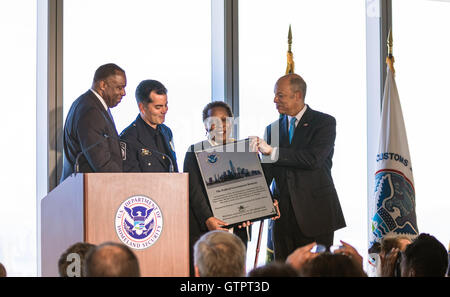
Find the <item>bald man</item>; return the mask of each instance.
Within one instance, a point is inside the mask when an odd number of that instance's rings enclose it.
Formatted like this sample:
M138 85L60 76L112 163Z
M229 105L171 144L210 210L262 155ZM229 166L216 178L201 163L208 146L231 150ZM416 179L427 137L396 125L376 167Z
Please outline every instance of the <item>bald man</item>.
M123 244L108 242L98 246L90 251L86 257L85 268L85 277L139 277L140 275L139 263L133 251Z
M314 110L305 104L306 84L302 77L296 74L290 74L279 78L275 85L274 94L274 102L278 111L281 115L279 119L266 128L266 141L256 137L256 146L263 155L263 168L269 186L274 180L273 189L273 197L279 201L281 218L273 222L274 259L283 261L298 247L314 242L330 247L333 243L334 231L346 226L344 218L333 181L331 171L336 133L336 121L332 116Z

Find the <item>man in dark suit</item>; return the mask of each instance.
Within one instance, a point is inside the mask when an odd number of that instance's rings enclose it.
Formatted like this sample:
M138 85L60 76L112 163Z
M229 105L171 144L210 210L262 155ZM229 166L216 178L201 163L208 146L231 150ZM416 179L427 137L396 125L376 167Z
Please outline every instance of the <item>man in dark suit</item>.
M65 122L63 140L64 144L64 161L63 172L61 182L75 171L86 173L91 172L122 172L122 158L118 135L110 109L118 105L125 94L126 78L125 71L113 63L100 66L95 73L92 88L75 100L70 109ZM78 166L75 165L78 157Z
M283 260L298 247L314 242L330 247L333 243L334 231L346 226L331 174L332 161L336 131L336 121L332 116L316 111L305 105L306 84L300 76L295 74L290 74L280 78L275 85L275 95L274 102L281 116L278 120L266 128L266 141L258 138L252 139L256 146L263 155L263 169L269 185L274 178L273 191L274 198L278 200L281 215L278 220L274 221L273 236L275 260Z
M173 144L173 137L171 129L163 124L168 107L167 89L159 82L155 80L144 80L137 86L136 93L136 98L138 106L140 112L135 121L130 124L120 135L122 149L127 153L123 163L125 172L178 172L177 162Z

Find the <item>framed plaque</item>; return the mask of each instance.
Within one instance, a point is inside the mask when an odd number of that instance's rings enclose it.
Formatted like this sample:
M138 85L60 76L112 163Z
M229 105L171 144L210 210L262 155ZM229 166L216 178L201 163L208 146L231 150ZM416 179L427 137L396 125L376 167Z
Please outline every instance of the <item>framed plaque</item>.
M265 179L258 154L249 150L249 140L246 139L224 145L216 146L201 151L195 152L200 171L214 217L215 217L229 224L227 227L232 227L246 221L257 221L276 216L277 212L273 202L272 197Z

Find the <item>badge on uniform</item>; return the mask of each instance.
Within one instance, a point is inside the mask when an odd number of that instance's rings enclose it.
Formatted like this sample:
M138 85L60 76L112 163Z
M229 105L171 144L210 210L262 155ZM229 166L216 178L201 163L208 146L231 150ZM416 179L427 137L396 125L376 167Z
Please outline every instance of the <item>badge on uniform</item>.
M174 144L173 145L173 140L170 140L169 144L172 151L175 151Z
M122 158L125 162L126 159L126 143L121 141L120 140L120 145Z

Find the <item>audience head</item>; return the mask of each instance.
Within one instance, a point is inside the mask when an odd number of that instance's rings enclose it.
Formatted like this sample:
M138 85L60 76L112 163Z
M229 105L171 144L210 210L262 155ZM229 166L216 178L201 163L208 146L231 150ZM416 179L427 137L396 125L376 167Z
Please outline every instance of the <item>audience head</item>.
M404 251L408 245L412 242L412 240L410 236L402 235L390 235L385 237L381 240L380 249L380 253L385 255L389 253L393 248L397 248L401 251Z
M300 269L300 276L305 277L366 277L367 275L362 268L358 265L356 261L352 260L349 256L343 254L324 252L306 262Z
M448 255L444 245L438 241L435 237L425 233L422 233L407 246L401 257L401 277L441 277L445 276L448 266Z
M296 270L290 265L289 264L277 261L273 261L275 262L270 262L270 263L260 267L255 268L248 273L248 277L295 277L299 276Z
M245 276L246 249L244 244L240 238L233 234L225 231L215 230L205 234L195 243L194 250L194 261L195 275L202 277L240 277Z
M2 263L0 263L0 277L6 277L7 275L6 269Z
M131 249L122 244L110 242L106 242L91 250L87 255L85 265L85 273L86 277L139 277L140 273L139 264L137 258Z
M89 243L79 242L70 246L60 257L58 263L59 275L62 277L74 276L83 277L85 276L84 271L84 262L87 254L91 249L95 248L95 245ZM78 264L79 266L71 267L73 263ZM74 261L78 261L77 263Z
M377 265L377 276L395 276L400 277L400 263L397 259L399 253L403 252L406 248L412 241L410 236L402 235L398 235L388 235L383 238L379 244L380 248L378 255L379 255Z

